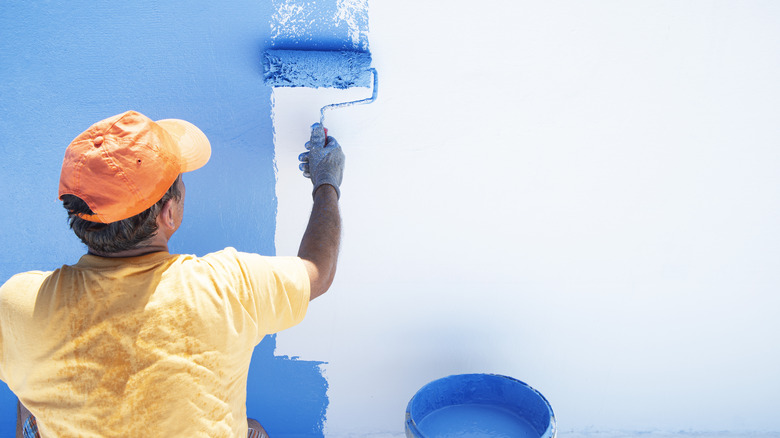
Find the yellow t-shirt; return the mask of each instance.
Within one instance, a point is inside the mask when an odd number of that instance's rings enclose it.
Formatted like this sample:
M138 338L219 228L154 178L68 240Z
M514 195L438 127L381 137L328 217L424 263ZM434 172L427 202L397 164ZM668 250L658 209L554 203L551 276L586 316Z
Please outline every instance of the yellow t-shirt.
M278 332L301 322L306 312L310 295L310 283L302 260L295 257L266 257L227 249L201 257L156 253L138 257L115 259L84 255L77 264L49 272L28 272L11 277L0 289L0 377L35 416L42 437L246 437L246 379L253 349L266 334Z

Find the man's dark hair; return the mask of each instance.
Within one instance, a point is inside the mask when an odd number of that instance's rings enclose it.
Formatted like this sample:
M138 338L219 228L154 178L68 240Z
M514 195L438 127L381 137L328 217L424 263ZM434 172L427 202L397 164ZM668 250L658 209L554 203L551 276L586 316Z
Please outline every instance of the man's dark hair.
M181 199L181 193L178 186L180 175L161 199L149 209L129 218L107 224L88 221L81 218L77 214L94 214L85 201L74 195L62 195L63 207L68 211L69 226L87 247L98 252L109 254L137 248L143 246L142 243L154 235L158 228L156 221L158 215L164 204L171 199Z

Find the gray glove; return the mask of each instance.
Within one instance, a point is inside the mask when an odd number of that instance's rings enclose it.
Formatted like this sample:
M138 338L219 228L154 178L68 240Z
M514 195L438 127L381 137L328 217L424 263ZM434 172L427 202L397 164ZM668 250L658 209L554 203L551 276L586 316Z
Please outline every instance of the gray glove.
M301 154L298 157L301 162L299 169L303 171L304 176L311 179L314 186L312 194L323 184L328 184L334 187L340 199L340 191L339 187L342 181L345 158L341 148L334 137L326 137L326 131L320 123L315 123L312 128L310 141L304 145L308 151Z

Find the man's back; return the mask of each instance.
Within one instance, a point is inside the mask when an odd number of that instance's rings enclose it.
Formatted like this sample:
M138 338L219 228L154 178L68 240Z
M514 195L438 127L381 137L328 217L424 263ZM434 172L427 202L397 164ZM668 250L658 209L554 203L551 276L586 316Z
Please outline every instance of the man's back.
M305 314L310 292L307 271L300 258L263 257L255 254L239 253L231 248L200 258L159 252L132 258L108 258L86 255L75 266L66 266L51 273L33 272L16 275L0 289L0 351L15 361L0 361L0 376L36 416L42 436L246 436L246 378L253 348L266 334L277 332L300 322Z
M59 196L67 213L69 225L89 251L78 263L50 273L32 272L16 275L0 288L0 377L19 398L19 422L25 438L64 436L102 437L155 436L253 437L264 433L261 425L245 416L246 378L253 349L265 334L278 332L302 321L309 301L325 293L334 280L339 250L341 221L338 205L345 156L335 139L326 135L323 125L314 123L306 152L299 156L304 176L312 178L313 208L296 257L265 257L228 249L202 257L168 255L168 242L182 223L186 189L181 175L204 166L212 153L209 139L191 122L173 118L155 121L133 110L94 123L67 146L60 177Z

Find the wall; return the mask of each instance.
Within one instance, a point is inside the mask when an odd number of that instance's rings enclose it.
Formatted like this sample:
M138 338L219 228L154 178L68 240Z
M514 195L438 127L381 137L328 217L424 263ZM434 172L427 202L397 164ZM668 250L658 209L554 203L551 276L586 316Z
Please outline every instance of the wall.
M763 431L780 433L780 321L780 250L780 148L780 83L780 6L773 2L669 1L528 2L524 1L434 2L397 0L370 2L370 47L380 75L379 100L372 104L329 113L325 123L347 152L347 169L342 190L344 241L339 272L332 291L314 302L304 324L278 336L279 352L323 361L329 385L326 436L357 436L402 431L404 405L425 382L453 373L494 372L515 376L542 391L554 406L562 432L633 431L730 431L735 437ZM295 169L295 156L320 103L341 98L318 91L274 90L278 183L277 252L293 252L308 203L291 198L306 186Z
M327 115L326 124L345 148L348 166L343 187L344 241L339 272L332 291L315 301L304 323L260 344L250 380L249 410L278 434L376 437L401 433L406 402L426 382L456 372L494 372L515 376L542 391L553 404L562 431L685 431L780 432L780 381L779 273L778 194L779 8L774 2L666 1L532 2L516 1L450 2L374 1L369 8L370 34L347 32L332 15L367 8L363 1L277 2L139 2L101 6L81 1L37 3L5 2L0 8L0 187L6 188L7 213L1 220L0 280L25 269L47 269L76 261L84 249L67 230L55 193L63 146L92 122L132 107L155 117L185 117L202 127L215 145L211 164L187 177L187 214L172 250L200 254L229 245L265 253L294 254L310 208L309 183L297 173L297 156L322 103L364 96L367 90L269 90L260 79L260 51L281 42L317 48L369 45L381 77L379 100L371 105L337 110ZM13 427L13 396L0 392L2 435Z

